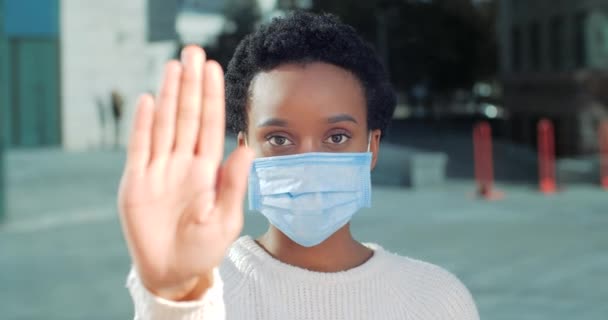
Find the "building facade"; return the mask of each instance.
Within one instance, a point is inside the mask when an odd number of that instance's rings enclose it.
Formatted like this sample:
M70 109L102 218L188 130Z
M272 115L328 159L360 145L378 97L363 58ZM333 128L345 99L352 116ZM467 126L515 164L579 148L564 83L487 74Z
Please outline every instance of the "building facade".
M58 32L59 34L58 7L57 1L13 1L3 0L0 6L0 61L0 115L0 128L7 144L24 146L53 145L60 143L60 115L59 62L58 56L59 50Z
M498 34L500 50L500 70L504 88L504 102L511 115L510 136L517 141L534 145L537 139L536 125L541 118L549 118L554 122L556 134L556 148L559 155L572 156L597 152L599 123L608 116L608 95L600 88L608 88L608 0L504 0L499 2Z
M9 147L30 147L59 146L69 150L81 150L101 148L113 145L116 139L121 144L125 143L137 97L142 92L154 92L165 61L174 55L177 45L175 22L178 0L116 0L94 1L70 0L0 0L0 127ZM116 92L124 103L123 117L118 132L114 127L111 103L111 92Z
M0 133L10 148L33 147L61 147L68 150L87 150L113 147L116 143L125 144L138 96L143 92L156 92L164 63L169 59L174 58L181 42L209 45L217 35L231 25L224 17L224 9L231 2L219 0L114 0L94 1L72 0L0 0ZM260 7L262 17L270 17L285 9L311 7L311 0L251 0ZM122 101L123 110L119 130L115 128L112 109L112 93Z

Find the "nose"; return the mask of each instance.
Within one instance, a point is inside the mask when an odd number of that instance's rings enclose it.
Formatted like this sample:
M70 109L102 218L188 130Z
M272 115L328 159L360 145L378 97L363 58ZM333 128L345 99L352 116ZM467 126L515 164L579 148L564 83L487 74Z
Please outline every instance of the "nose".
M299 148L298 149L298 153L320 152L322 152L322 146L312 137L307 136L303 138L300 142Z

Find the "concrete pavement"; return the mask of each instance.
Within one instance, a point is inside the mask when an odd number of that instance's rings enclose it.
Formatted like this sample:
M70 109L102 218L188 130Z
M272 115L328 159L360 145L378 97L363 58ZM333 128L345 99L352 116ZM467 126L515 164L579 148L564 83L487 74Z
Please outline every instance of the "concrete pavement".
M474 296L483 319L608 319L608 220L608 194L593 185L570 185L559 194L548 197L537 194L532 185L498 184L507 197L499 202L478 201L470 196L475 186L468 179L453 179L441 186L416 191L377 181L373 194L373 209L365 209L353 219L353 232L362 241L379 243L391 251L439 264L456 274L469 288ZM0 308L3 319L123 319L132 317L132 306L124 282L130 264L116 215L115 196L125 154L119 152L93 152L69 154L53 149L32 151L10 151L7 158L9 203L7 221L0 229ZM264 231L265 221L257 214L246 214L245 234L257 235ZM393 168L378 168L390 172Z

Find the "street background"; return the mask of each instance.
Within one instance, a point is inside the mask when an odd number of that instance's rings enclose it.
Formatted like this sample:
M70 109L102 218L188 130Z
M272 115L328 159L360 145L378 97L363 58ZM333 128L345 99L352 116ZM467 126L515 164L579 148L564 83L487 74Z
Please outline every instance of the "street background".
M570 185L557 195L544 196L537 192L534 184L498 184L506 196L503 201L487 202L474 197L475 185L471 180L451 179L439 186L413 190L397 186L387 177L400 168L382 162L376 170L373 188L373 208L362 210L353 220L354 235L361 241L378 243L390 251L441 265L457 275L472 292L483 319L606 319L608 308L605 302L608 297L608 237L606 233L608 222L606 192L590 184ZM5 319L126 319L133 316L131 300L124 286L130 263L118 220L116 205L116 191L124 159L123 152L92 152L73 154L50 149L9 152L7 159L9 213L13 213L0 230L0 284L0 308ZM244 233L257 237L266 229L266 220L260 215L247 212ZM386 154L407 153L403 147L388 144L381 149L380 159ZM234 143L227 142L227 150L233 149Z
M295 9L335 13L375 47L397 91L398 101L388 135L382 142L378 165L373 174L373 208L360 211L351 223L359 241L378 243L389 251L440 265L457 275L473 294L483 320L608 319L608 94L608 0L377 0L357 1L335 0L0 0L0 319L129 319L134 311L124 282L131 264L120 228L116 206L117 189L125 157L124 149L137 97L143 92L156 92L164 62L177 57L184 44L199 44L225 68L238 42L260 24ZM491 129L492 155L493 184L476 182L473 131L481 125ZM553 137L554 149L544 159L556 158L549 177L556 187L539 189L539 151L547 148L541 137ZM266 230L266 220L259 214L247 212L244 233L256 237ZM226 153L235 147L235 137L227 138ZM482 195L502 194L503 198L492 201Z

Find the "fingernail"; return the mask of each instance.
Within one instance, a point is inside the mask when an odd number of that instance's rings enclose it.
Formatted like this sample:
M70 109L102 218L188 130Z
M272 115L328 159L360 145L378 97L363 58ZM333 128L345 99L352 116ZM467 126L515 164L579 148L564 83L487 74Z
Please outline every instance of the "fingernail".
M191 50L188 50L188 47L186 47L182 49L181 56L181 60L182 64L187 65L191 63L192 59L192 55Z

